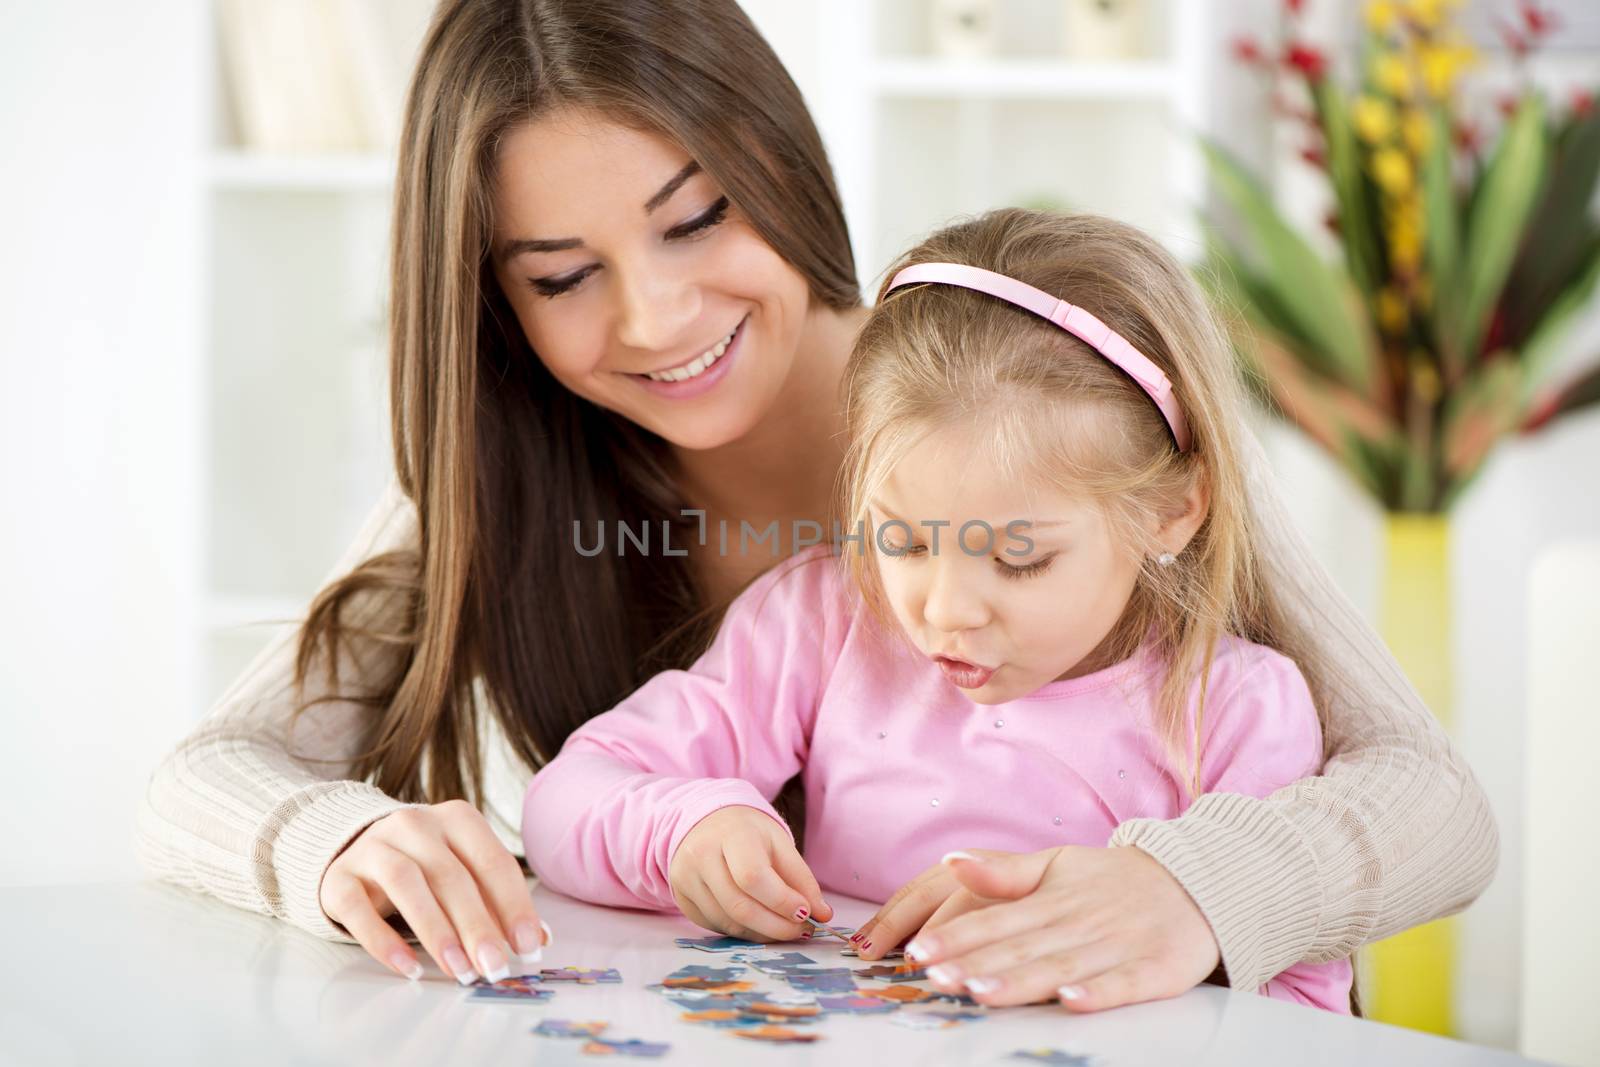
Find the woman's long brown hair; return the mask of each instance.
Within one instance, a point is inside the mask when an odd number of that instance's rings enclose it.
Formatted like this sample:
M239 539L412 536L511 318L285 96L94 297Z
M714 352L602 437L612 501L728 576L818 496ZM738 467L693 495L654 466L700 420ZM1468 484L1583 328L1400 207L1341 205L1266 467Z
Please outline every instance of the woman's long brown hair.
M372 742L350 773L404 800L482 799L481 710L492 712L519 758L536 768L587 718L613 705L657 670L687 664L716 625L717 606L702 603L683 558L606 552L583 558L571 546L572 525L682 523L680 496L665 472L666 445L650 432L574 396L553 379L530 348L490 270L491 190L498 139L512 127L559 107L591 108L674 141L702 166L776 251L808 281L812 299L836 310L860 300L842 208L823 146L799 92L773 52L733 0L443 0L427 33L408 94L394 201L390 309L391 418L398 483L418 510L419 545L370 558L317 594L299 637L296 685L325 653L332 695L303 703L296 714L325 699L353 700L375 709ZM336 676L340 650L358 636L403 651L382 677L361 677L357 693ZM383 630L360 625L377 597L398 624Z

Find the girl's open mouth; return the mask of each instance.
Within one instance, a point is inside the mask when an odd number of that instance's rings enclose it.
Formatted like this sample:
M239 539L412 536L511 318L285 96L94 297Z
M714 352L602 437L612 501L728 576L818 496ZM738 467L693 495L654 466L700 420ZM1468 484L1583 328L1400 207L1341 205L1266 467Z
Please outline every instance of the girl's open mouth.
M957 687L963 689L978 689L988 682L995 672L995 668L985 667L937 654L934 659L949 681Z

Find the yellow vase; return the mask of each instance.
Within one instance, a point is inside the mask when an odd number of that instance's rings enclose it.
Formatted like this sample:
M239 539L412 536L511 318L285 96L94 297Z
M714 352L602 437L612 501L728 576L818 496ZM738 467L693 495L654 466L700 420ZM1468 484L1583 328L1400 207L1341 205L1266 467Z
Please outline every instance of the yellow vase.
M1380 631L1404 672L1448 731L1452 696L1451 609L1449 570L1449 520L1442 515L1391 514L1386 519L1387 563L1382 596ZM1368 1017L1392 1024L1444 1035L1454 1034L1452 1003L1456 950L1454 920L1445 919L1417 927L1369 946L1362 954L1360 971L1363 1006Z

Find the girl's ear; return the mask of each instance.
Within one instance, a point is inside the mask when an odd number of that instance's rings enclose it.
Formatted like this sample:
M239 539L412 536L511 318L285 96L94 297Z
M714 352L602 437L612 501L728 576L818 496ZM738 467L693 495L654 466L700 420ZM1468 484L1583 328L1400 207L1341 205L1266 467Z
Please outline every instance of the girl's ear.
M1209 480L1202 472L1197 474L1176 509L1164 514L1156 537L1163 550L1174 555L1179 555L1202 526L1208 513L1210 497Z

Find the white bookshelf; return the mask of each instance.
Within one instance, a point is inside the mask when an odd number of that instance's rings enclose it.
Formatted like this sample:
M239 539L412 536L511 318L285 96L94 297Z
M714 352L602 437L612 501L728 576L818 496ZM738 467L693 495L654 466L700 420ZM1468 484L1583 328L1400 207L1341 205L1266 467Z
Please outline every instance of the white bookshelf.
M984 58L948 58L935 53L930 26L934 5L927 0L825 0L815 110L839 178L864 288L870 297L886 263L922 235L953 218L1005 205L1051 205L1105 213L1148 228L1186 259L1200 251L1194 212L1204 193L1203 165L1194 139L1206 128L1208 75L1219 42L1206 29L1210 0L1149 0L1141 46L1128 56L1087 61L1064 58L1063 0L998 0L994 8L999 29L997 48ZM943 160L929 161L928 145L943 146Z
M198 165L203 214L201 441L202 491L195 516L203 549L196 561L198 600L195 610L199 712L210 706L284 623L297 622L381 492L389 471L385 313L392 156L380 151L290 155L248 151L233 123L214 0L208 0L209 144Z

